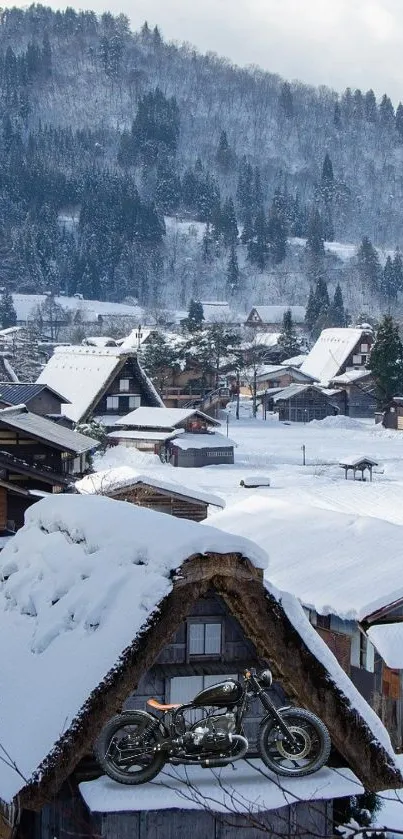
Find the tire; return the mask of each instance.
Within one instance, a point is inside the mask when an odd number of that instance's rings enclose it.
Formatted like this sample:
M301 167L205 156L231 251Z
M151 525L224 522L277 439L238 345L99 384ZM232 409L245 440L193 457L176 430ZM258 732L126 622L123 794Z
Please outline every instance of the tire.
M279 729L275 719L270 719L262 723L259 739L259 749L262 760L269 769L279 775L291 777L300 777L311 774L319 770L327 761L329 757L331 745L330 737L326 727L316 715L304 709L291 708L281 712L281 717L294 734L301 747L299 755L294 755L290 752L286 740Z
M105 725L97 741L94 749L97 760L101 767L108 776L119 783L127 785L138 785L152 780L161 770L165 762L163 753L152 753L152 747L160 741L161 735L159 730L147 734L147 730L150 726L155 724L155 718L144 712L131 711L115 716ZM140 738L145 736L145 744L150 746L148 757L146 751L142 752L146 760L146 766L140 751L138 764L133 764L124 768L119 765L118 755L114 760L112 754L119 740L119 734L121 747L123 743L127 743L128 735Z

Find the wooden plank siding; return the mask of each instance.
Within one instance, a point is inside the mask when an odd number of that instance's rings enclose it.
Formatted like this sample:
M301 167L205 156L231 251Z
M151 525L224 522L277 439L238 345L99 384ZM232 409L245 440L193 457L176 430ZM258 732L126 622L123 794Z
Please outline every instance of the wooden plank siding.
M109 493L105 493L110 497L140 506L148 508L158 512L163 512L179 518L188 519L199 522L207 518L208 503L178 495L174 495L166 491L161 491L157 488L142 484L138 484L131 488L119 490Z

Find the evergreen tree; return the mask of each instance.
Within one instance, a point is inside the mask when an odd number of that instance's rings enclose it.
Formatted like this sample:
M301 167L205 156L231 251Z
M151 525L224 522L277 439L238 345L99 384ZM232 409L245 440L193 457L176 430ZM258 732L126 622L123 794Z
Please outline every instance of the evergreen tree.
M168 215L172 215L176 213L179 207L181 198L181 188L180 179L174 169L173 162L166 159L158 165L156 176L155 201L156 206Z
M188 315L186 319L183 323L185 327L188 331L193 333L198 331L202 328L204 320L204 316L203 307L200 301L196 301L191 298L188 311Z
M218 239L221 238L225 247L230 247L236 244L238 239L238 229L233 201L232 198L227 198L224 203L223 207L218 212L214 224L215 233Z
M374 91L371 89L366 92L364 101L365 107L365 117L368 122L376 123L377 119L377 106Z
M390 315L385 315L381 322L371 351L370 362L370 367L376 384L378 405L383 409L394 396L402 395L403 390L403 346L399 334L398 325Z
M311 285L305 316L305 321L306 325L309 330L311 335L316 338L322 329L326 327L329 315L330 304L326 280L320 275L317 280L314 289Z
M247 251L249 260L258 267L261 272L266 266L269 254L269 233L268 226L263 207L261 207L254 220L253 226L252 237L247 246Z
M289 309L284 312L281 332L278 341L278 346L281 348L282 360L289 358L296 355L300 352L300 346L298 342L293 322L291 309Z
M179 365L179 352L168 342L163 334L159 332L154 332L149 342L144 347L141 354L141 360L142 366L160 392L166 386L172 375L172 369Z
M229 145L226 131L223 130L221 133L215 157L217 165L223 174L227 174L230 172L233 165L234 157L233 153Z
M381 268L377 251L373 246L368 237L364 237L357 253L357 262L359 275L364 291L367 287L373 292L378 291L381 275Z
M311 213L308 226L307 247L310 253L315 256L319 256L324 254L324 234L322 221L317 207L315 207Z
M392 102L388 96L384 94L380 103L379 108L379 117L381 125L385 127L390 127L393 123L395 118L395 114Z
M239 216L244 225L246 218L249 218L251 223L255 207L253 183L253 169L250 163L248 163L246 157L243 157L239 168L238 181L236 196L239 208Z
M204 232L202 242L202 258L204 263L212 263L214 258L215 240L211 230L210 222L207 222Z
M318 314L316 303L316 300L314 288L311 284L305 313L305 324L309 332L312 333Z
M334 239L333 216L334 179L333 167L332 162L328 153L326 153L322 169L322 173L320 187L320 195L323 202L324 221L323 226L323 234L326 241L331 241Z
M327 322L328 327L347 327L347 320L340 283L338 283L336 287L332 303L330 304Z
M353 114L356 119L362 119L364 112L364 98L360 89L356 89L353 95Z
M403 290L403 261L401 253L399 249L400 248L396 248L394 257L393 262L394 276L396 291L398 292Z
M267 229L268 240L270 245L270 257L273 264L277 265L284 261L286 256L287 236L286 228L274 204L272 208L268 222Z
M279 97L279 104L287 118L292 118L294 113L293 96L290 84L286 81L282 86Z
M341 109L340 105L338 101L336 101L334 107L333 122L337 130L341 129L342 125L341 114Z
M1 328L4 329L15 326L17 322L17 315L14 307L12 295L8 289L4 289L1 296L0 303L0 320Z
M235 295L239 290L239 269L236 249L233 243L231 247L228 260L226 276L226 280L227 294L231 296Z
M45 78L49 78L52 74L52 53L50 41L48 32L46 31L43 38L42 55L42 72Z
M381 276L380 285L380 290L384 298L388 301L389 305L391 304L392 300L396 300L397 296L397 291L395 283L395 274L392 259L389 254L388 256Z

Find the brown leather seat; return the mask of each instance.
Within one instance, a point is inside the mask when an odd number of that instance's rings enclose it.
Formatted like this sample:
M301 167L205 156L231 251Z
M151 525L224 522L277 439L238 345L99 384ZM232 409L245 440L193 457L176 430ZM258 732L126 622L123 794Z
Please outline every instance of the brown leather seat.
M167 711L179 708L181 704L163 704L159 702L156 699L152 698L147 700L147 704L154 709L160 711Z

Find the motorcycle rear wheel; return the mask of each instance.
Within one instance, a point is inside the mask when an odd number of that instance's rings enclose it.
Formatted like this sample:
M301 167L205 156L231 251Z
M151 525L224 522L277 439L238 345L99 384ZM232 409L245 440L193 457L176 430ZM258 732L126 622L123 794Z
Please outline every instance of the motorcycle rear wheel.
M104 727L95 745L95 755L101 767L108 776L119 783L127 785L138 785L152 780L161 770L165 762L163 753L153 751L153 747L157 745L160 739L158 730L149 731L155 721L153 717L145 713L133 711L114 716ZM133 764L122 765L125 750L127 759L130 760L130 751L132 751Z
M327 761L329 757L331 745L330 737L326 727L318 717L305 709L291 708L281 712L281 717L292 732L297 742L294 749L284 736L278 726L275 719L270 719L262 724L259 739L259 750L263 761L267 767L278 775L292 777L300 777L311 774L319 770Z

